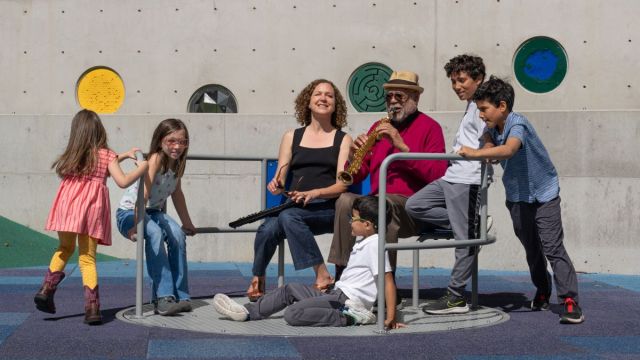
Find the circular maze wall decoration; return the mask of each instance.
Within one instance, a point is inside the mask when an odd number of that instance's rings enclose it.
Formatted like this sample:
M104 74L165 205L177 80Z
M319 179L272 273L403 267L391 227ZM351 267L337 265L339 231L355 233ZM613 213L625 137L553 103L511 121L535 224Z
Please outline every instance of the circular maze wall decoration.
M566 75L567 69L567 56L565 50L556 40L546 37L533 37L525 42L518 49L514 58L514 72L519 83L526 89L535 93L546 93L558 87Z
M389 80L392 70L386 65L379 63L367 63L357 68L352 74L348 82L348 92L351 103L358 112L380 112L385 111L385 95L382 85Z

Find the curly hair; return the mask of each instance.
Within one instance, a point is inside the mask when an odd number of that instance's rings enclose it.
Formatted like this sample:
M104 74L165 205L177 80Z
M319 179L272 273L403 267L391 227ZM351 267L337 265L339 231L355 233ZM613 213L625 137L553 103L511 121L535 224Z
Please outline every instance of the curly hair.
M311 111L309 108L309 103L313 92L317 85L324 83L330 84L334 90L335 98L335 110L332 115L331 120L332 125L336 128L339 129L347 125L347 108L345 100L338 89L333 82L325 79L316 79L307 85L298 95L295 100L295 116L299 124L305 126L311 123Z
M484 79L486 75L485 70L485 66L481 57L476 56L472 55L465 54L459 55L449 60L449 61L444 67L447 77L451 77L451 75L462 71L466 72L473 80Z

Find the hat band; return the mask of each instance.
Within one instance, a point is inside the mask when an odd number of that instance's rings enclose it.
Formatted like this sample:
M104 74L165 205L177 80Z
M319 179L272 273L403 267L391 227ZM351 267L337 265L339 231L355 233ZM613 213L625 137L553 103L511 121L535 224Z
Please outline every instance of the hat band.
M397 84L406 85L418 86L417 83L405 80L399 79L392 79L394 80L389 80L387 83L387 85Z

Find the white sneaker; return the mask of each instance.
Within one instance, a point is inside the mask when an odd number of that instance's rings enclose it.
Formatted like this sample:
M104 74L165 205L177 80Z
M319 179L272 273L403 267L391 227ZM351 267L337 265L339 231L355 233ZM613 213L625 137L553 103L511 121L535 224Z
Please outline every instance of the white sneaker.
M247 309L243 306L234 301L225 294L219 293L214 296L213 300L213 304L216 310L219 314L224 315L230 318L235 321L245 321L248 319L249 313Z
M374 324L377 320L376 316L369 310L359 301L355 300L348 299L345 303L345 307L342 313L354 319L354 324L359 325Z

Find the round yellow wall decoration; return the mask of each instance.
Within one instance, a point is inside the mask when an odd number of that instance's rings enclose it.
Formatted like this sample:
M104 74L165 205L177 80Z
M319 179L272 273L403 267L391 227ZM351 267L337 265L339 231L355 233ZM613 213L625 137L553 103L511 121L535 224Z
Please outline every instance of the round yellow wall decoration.
M99 67L90 69L83 74L78 81L76 94L79 105L83 108L88 109L100 114L115 113L123 103L125 94L124 83L118 74L111 69L103 67Z

